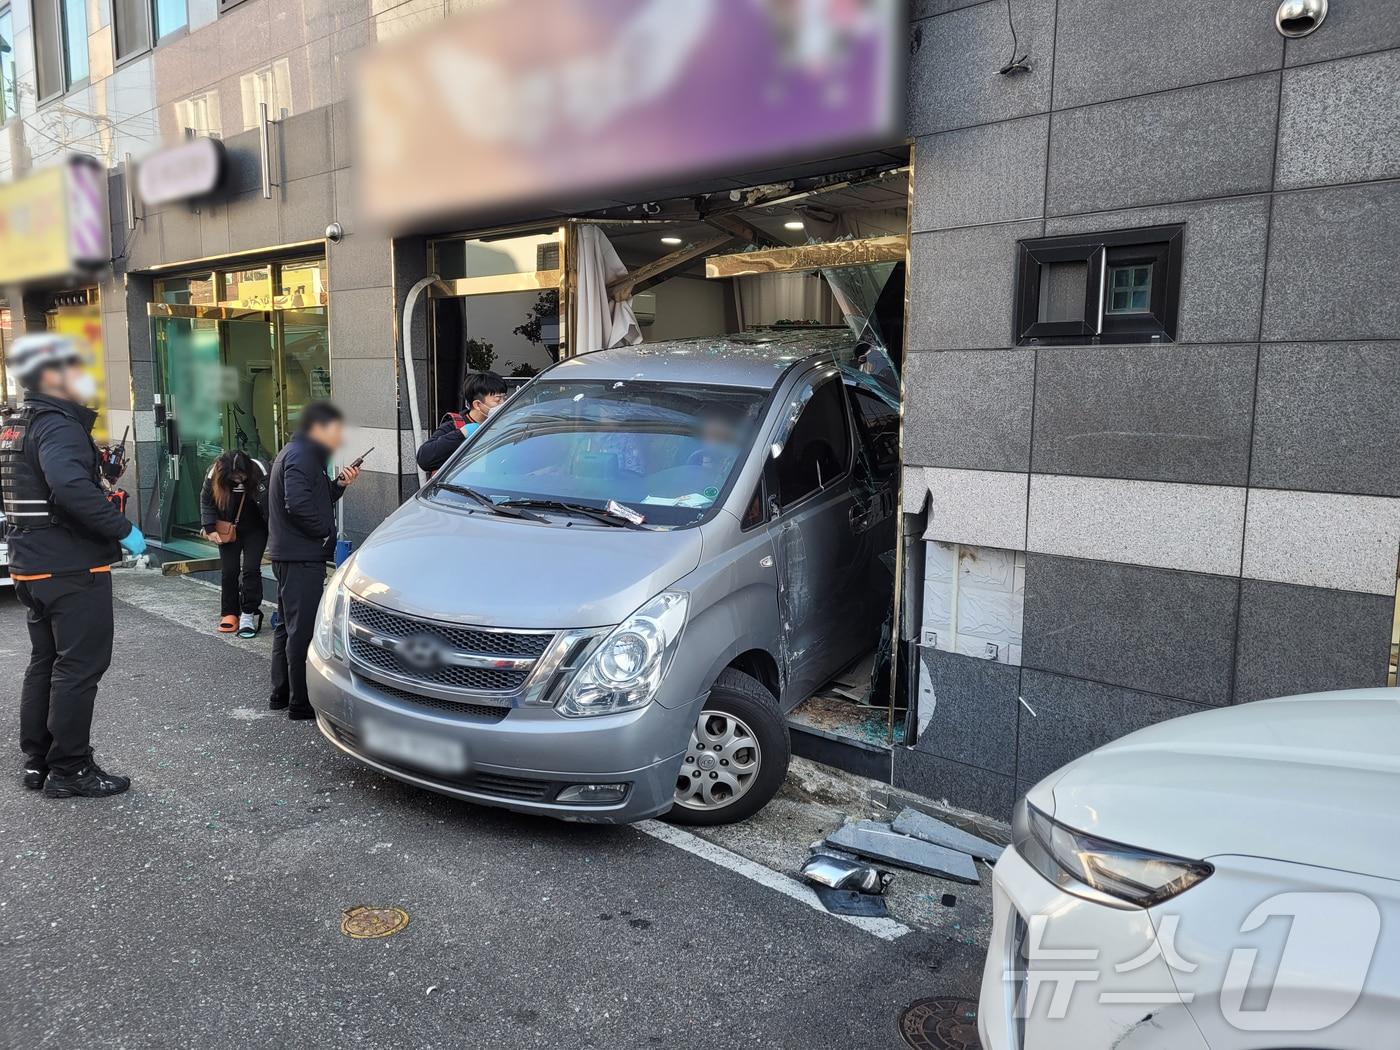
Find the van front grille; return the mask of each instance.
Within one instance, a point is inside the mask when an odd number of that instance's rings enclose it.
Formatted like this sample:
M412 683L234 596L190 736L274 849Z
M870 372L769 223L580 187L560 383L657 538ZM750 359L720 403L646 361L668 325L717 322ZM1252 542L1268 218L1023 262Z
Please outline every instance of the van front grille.
M535 659L543 655L553 635L547 632L490 631L453 625L391 612L364 601L351 599L350 616L352 621L383 635L401 638L424 634L435 636L452 649L492 656Z
M350 656L361 663L397 676L435 685L478 692L509 693L522 689L530 671L485 669L446 665L425 672L408 666L395 654L352 636L350 640Z
M359 678L362 683L373 690L412 706L442 711L464 717L474 722L495 724L503 720L512 709L508 707L441 699L423 695L365 678Z
M449 661L425 668L408 664L397 653L367 637L361 637L353 628L385 640L431 638L443 646L449 655L481 661L536 661L546 652L554 636L551 632L499 631L455 625L392 612L360 599L351 599L349 615L352 626L349 639L349 654L372 678L374 670L398 679L454 690L505 697L523 690L532 672L532 662L517 668L480 667Z

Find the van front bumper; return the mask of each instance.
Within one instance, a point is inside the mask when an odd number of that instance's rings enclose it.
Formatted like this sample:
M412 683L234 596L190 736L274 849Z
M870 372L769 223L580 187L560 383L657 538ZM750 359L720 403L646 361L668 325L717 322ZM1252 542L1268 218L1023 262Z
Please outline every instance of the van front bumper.
M322 656L312 644L308 654L307 688L320 731L335 747L366 766L418 787L480 804L569 820L602 823L629 823L656 816L671 809L677 775L700 702L667 708L655 702L634 712L568 719L551 708L481 708L475 713L424 698L421 703L399 691L391 691ZM361 734L366 719L391 729L455 741L465 749L468 764L464 773L447 776L366 751ZM599 804L562 802L557 797L568 788L586 784L624 784L627 792L620 801Z

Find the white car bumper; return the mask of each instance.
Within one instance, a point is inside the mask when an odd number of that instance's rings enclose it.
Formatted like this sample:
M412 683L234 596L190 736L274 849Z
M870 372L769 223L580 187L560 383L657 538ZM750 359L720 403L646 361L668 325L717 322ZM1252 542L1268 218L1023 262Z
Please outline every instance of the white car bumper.
M994 870L994 922L980 995L979 1026L983 1050L1141 1050L1169 1047L1173 1050L1207 1050L1207 1045L1178 995L1171 971L1160 951L1149 913L1139 908L1114 908L1065 894L1036 872L1012 846L1003 853Z

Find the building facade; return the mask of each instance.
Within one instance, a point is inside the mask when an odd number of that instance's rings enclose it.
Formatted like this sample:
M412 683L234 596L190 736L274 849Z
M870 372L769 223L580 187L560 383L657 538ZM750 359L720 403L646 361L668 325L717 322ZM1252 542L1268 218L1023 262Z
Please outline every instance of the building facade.
M921 538L905 580L919 679L906 742L885 749L867 771L972 810L1004 817L1023 789L1073 756L1140 726L1183 713L1308 689L1384 684L1391 668L1400 526L1400 286L1400 23L1389 0L1338 0L1314 34L1286 41L1274 24L1274 0L1188 0L1180 5L1130 5L1111 0L913 0L909 26L907 139L844 166L911 163L903 441L905 525ZM291 425L288 404L331 395L353 420L352 448L375 447L344 507L344 532L358 541L417 486L399 347L406 340L418 362L419 398L427 404L428 313L420 308L401 332L409 292L441 260L430 236L381 237L356 220L348 70L362 49L432 23L471 3L361 0L0 0L0 38L7 42L0 178L16 178L82 151L107 167L112 266L93 279L22 282L1 290L13 333L67 322L97 326L106 382L106 430L114 439L130 427L135 449L128 514L158 536L186 523L193 480L177 464L213 448L182 370L218 343L247 410L236 425L249 447L270 455ZM218 199L150 206L138 202L129 172L159 145L188 136L220 139L228 174ZM559 221L588 209L563 201L533 219Z

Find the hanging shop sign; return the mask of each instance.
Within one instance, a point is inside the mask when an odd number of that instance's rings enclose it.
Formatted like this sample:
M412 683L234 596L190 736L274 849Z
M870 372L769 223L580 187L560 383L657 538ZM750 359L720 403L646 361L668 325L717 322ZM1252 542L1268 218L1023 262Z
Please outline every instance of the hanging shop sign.
M94 158L73 154L63 163L0 186L0 285L73 275L111 261L110 234L106 214L106 172Z
M221 188L227 166L225 148L219 140L205 137L193 139L157 152L140 163L136 176L137 193L144 204L153 207L184 200L193 200L211 195Z
M834 156L902 141L904 77L901 58L908 19L902 0L516 0L481 6L425 33L382 44L361 62L357 78L357 145L362 207L367 218L390 225L532 201L568 205L579 199L606 199L609 192L667 186L704 174L768 172L794 162Z

